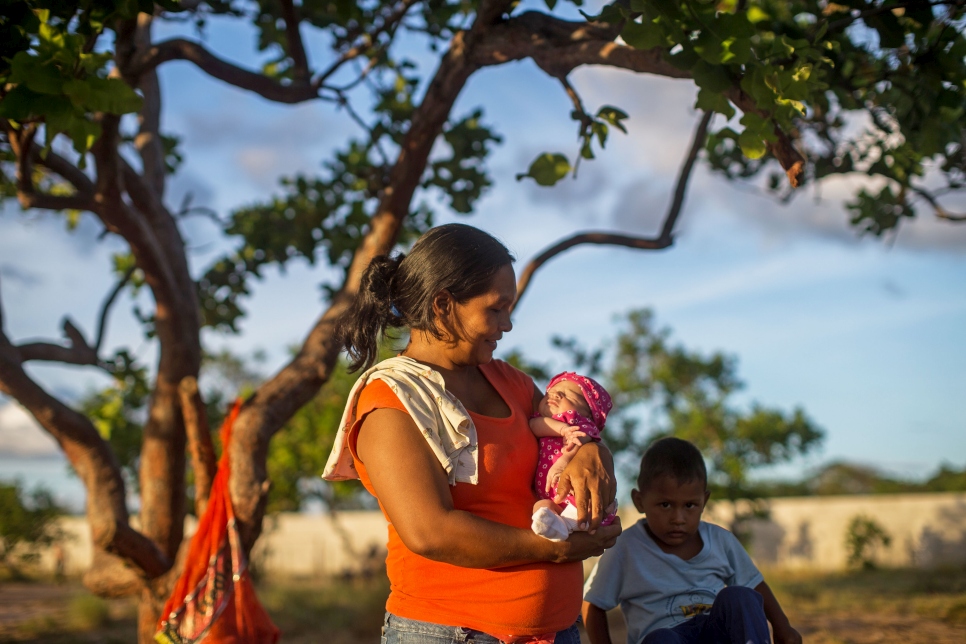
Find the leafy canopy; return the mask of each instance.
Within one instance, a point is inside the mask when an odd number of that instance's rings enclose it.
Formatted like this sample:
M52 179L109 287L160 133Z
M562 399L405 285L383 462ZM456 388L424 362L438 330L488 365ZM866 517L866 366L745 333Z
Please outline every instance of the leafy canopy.
M755 469L790 461L820 447L825 432L813 423L801 408L786 413L754 402L748 410L735 405L730 398L744 386L737 376L737 358L717 352L707 356L670 343L670 331L655 327L652 313L645 309L628 312L611 349L584 350L573 340L556 340L556 345L568 353L577 369L599 377L613 398L614 408L605 430L607 442L625 464L627 477L636 481L640 457L652 441L663 436L676 436L692 442L702 451L709 465L709 485L715 498L733 499L755 496L756 487L749 477Z
M948 219L964 218L941 205L940 198L966 188L966 148L963 126L966 121L966 3L961 1L845 0L841 3L812 0L711 1L635 0L610 3L593 19L619 27L621 40L635 49L660 51L664 59L692 76L699 89L695 108L720 113L728 120L708 137L707 153L710 166L730 179L750 179L768 170L768 189L789 195L771 157L766 154L784 131L806 159L804 180L817 181L834 175L859 174L877 180L861 188L847 205L853 225L860 231L882 236L922 209ZM601 117L606 112L619 119L623 112L607 106L594 118L581 108L572 114L580 123L580 158L593 158L590 148L595 133L604 147L609 123L624 130L619 121ZM552 185L577 168L563 153L539 155L526 174L541 185Z

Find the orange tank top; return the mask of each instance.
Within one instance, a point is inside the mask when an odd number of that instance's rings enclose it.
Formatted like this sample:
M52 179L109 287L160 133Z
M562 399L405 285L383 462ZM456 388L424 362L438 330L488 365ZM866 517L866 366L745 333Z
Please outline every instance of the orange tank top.
M569 628L575 621L581 606L582 567L579 562L560 564L542 562L496 569L464 568L427 559L410 551L401 540L390 522L388 529L387 570L391 586L386 610L399 617L477 630L492 634L534 636ZM496 418L470 413L477 430L479 449L479 481L477 485L458 483L450 488L455 508L472 513L489 520L529 530L533 505L537 499L532 487L538 458L538 441L530 431L528 420L532 412L534 386L530 377L502 361L494 360L479 367L512 411L508 418ZM405 409L388 386L379 380L365 386L359 398L357 420L348 437L350 451L361 480L367 490L375 495L364 464L357 458L356 445L359 428L367 413L379 408Z

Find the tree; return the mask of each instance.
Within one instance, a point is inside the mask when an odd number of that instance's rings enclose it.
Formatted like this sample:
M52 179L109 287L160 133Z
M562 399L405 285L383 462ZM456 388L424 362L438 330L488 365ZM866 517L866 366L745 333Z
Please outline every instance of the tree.
M614 408L605 431L608 443L626 465L629 479L636 479L640 458L652 440L666 436L676 436L696 444L709 463L708 480L714 499L733 500L757 497L757 487L748 477L757 468L788 462L819 447L824 437L824 431L815 425L799 407L788 414L753 402L748 411L735 406L729 398L744 386L737 376L737 358L718 352L705 356L669 342L670 330L656 328L650 310L629 312L611 350L601 348L591 351L581 348L575 340L555 340L556 344L570 354L577 369L600 376L613 399Z
M589 160L614 128L623 129L624 112L608 105L589 112L566 77L580 65L605 65L638 73L693 80L700 89L697 107L703 111L664 224L656 237L586 232L554 243L523 270L518 291L523 294L534 271L558 253L584 242L655 250L670 247L690 174L703 148L710 164L730 180L769 174L768 185L782 196L802 182L850 172L871 178L874 192L860 191L851 205L856 228L881 235L924 207L949 221L964 219L939 203L963 188L966 148L963 141L964 83L963 0L846 0L844 4L816 0L618 1L581 20L564 20L551 0L546 11L522 11L510 0L372 0L368 1L216 0L57 3L46 0L4 0L0 23L0 194L25 208L62 212L69 224L89 215L130 249L116 258L117 285L104 299L95 334L89 338L66 316L63 342L18 343L0 332L0 391L21 403L58 442L87 489L95 561L84 582L102 595L140 594L140 641L148 642L163 599L179 571L189 460L196 510L204 506L215 460L197 382L202 363L201 328L236 332L250 278L300 257L342 268L342 279L329 285L328 304L291 361L253 390L238 418L232 447L231 493L246 549L258 538L269 487L266 463L270 440L332 375L338 356L332 324L351 302L370 258L404 244L431 225L434 193L456 212L469 213L490 182L483 162L498 137L484 122L481 111L452 115L453 104L468 79L480 69L529 58L560 84L572 103L581 143L579 157ZM321 176L287 177L281 194L233 213L221 222L225 233L242 239L237 248L196 276L190 273L180 226L182 218L197 213L188 202L175 209L165 198L166 180L182 159L178 137L160 131L162 100L156 69L177 59L191 63L212 78L285 105L318 100L348 112L362 129L327 163ZM92 418L52 395L23 368L33 360L103 369L131 388L138 365L106 342L107 315L121 290L148 288L155 308L138 315L158 349L158 361L145 376L149 392L136 461L140 500L140 528L131 527L120 461ZM212 14L251 23L259 34L258 49L275 57L259 72L229 63L194 38L155 39L156 22L188 21L202 30ZM558 152L539 156L522 178L552 185L578 164ZM437 56L431 71L404 57L402 42L426 43ZM302 34L324 31L329 48L321 61L309 60ZM739 132L722 122L711 129L712 113L734 116L740 110ZM777 161L789 179L773 173Z

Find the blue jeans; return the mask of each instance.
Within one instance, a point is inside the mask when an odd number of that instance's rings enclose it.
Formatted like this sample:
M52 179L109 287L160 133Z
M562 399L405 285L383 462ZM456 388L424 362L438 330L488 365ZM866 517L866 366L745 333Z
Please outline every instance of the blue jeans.
M498 639L480 631L461 627L441 625L398 617L387 612L385 617L382 631L381 644L500 644ZM556 634L554 644L580 644L580 636L576 624Z
M764 611L762 595L750 588L737 586L723 588L717 595L711 609L671 628L663 628L652 631L643 638L641 644L772 644Z

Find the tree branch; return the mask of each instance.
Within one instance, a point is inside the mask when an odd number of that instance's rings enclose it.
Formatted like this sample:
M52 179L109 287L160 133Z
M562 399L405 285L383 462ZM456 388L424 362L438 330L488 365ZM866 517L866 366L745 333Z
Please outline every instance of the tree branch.
M201 44L183 39L171 39L154 45L134 62L131 73L136 78L166 62L174 60L184 60L192 63L210 76L236 87L253 92L269 100L281 103L294 104L317 98L318 94L317 88L307 84L283 84L261 74L243 69L219 58L204 48Z
M310 77L308 63L299 28L300 22L293 0L279 0L281 14L285 22L285 30L289 53L293 62L293 71L296 84L307 84Z
M32 167L35 158L40 158L40 148L34 141L37 131L36 124L26 125L19 131L13 129L4 121L3 128L6 132L9 143L17 161L16 181L18 201L23 209L70 210L95 211L96 204L89 193L77 193L73 195L57 195L38 193L34 184ZM77 169L70 169L70 164L55 155L53 162L68 175L76 177Z
M934 2L924 2L921 0L911 0L907 2L898 2L859 12L846 18L829 23L828 31L832 32L839 31L849 26L857 20L864 20L865 18L887 12L893 12L900 9L945 6L957 6L962 7L965 3L961 0L946 0Z
M540 12L528 11L493 27L472 52L474 62L482 66L495 65L530 57L545 72L556 78L564 77L577 67L585 65L602 65L671 78L690 79L692 74L665 61L662 49L639 50L614 42L619 32L617 26L594 23L565 21ZM800 185L804 170L804 159L784 132L776 128L777 143L769 143L769 149L785 170L793 187ZM744 112L753 111L767 117L741 89L736 87L727 93L729 99Z
M792 187L797 189L804 178L805 159L795 146L787 134L776 125L773 130L777 138L777 142L767 142L768 149L779 162L784 170ZM756 113L766 118L770 118L769 114L758 108L754 100L737 86L725 92L730 101L745 113Z
M949 211L939 203L938 199L925 189L914 186L909 186L913 191L923 199L930 204L934 211L937 218L956 223L961 222L966 222L966 213L957 213Z
M196 377L190 376L183 379L179 385L179 393L186 431L194 476L194 499L196 516L201 518L207 504L216 468L216 461L205 406L200 394Z
M605 245L614 245L643 250L660 250L670 247L673 243L673 229L682 209L687 192L687 186L699 153L705 142L709 125L714 113L710 111L704 113L696 128L688 154L680 170L673 197L658 237L642 237L600 232L589 232L579 233L558 242L543 251L530 261L521 273L517 285L517 298L513 306L515 310L527 289L536 271L552 258L576 246L584 244Z
M31 150L34 163L44 167L58 175L72 185L79 196L89 197L93 195L95 190L93 181L81 170L75 165L52 150L48 150L45 156L41 154L42 147L34 143Z
M102 304L98 319L97 332L95 343L93 350L95 354L99 354L105 335L106 330L107 316L110 309L117 297L130 280L137 267L132 265L125 273Z
M114 554L131 562L149 579L159 576L171 566L170 560L161 553L152 541L129 526L125 487L115 455L88 418L65 405L42 388L25 373L20 353L0 329L0 392L17 400L58 443L87 490L87 514L95 548Z
M350 42L361 38L361 42L354 44L324 71L317 76L311 83L312 87L318 89L347 62L356 58L361 55L373 45L381 34L395 27L404 17L409 10L418 0L403 0L396 8L386 15L381 24L371 32L360 34L353 34L350 38Z
M368 230L356 249L343 286L333 297L328 308L311 331L294 359L260 387L246 402L235 422L230 450L232 466L229 487L245 546L250 549L259 533L269 485L265 465L269 440L298 409L312 398L328 379L336 363L341 347L334 334L335 323L349 307L359 290L362 274L374 256L390 252L396 242L433 145L447 120L457 97L472 73L479 68L471 53L509 4L506 0L483 3L477 20L469 31L456 34L426 90L425 96L414 112L378 207L370 220Z
M66 316L62 323L63 331L69 342L69 346L60 345L42 342L28 343L16 347L23 362L34 361L60 362L69 364L101 366L96 350L88 344L81 333Z
M139 130L134 140L134 145L141 157L145 181L160 199L164 195L166 173L163 143L160 134L161 104L161 92L156 69L149 69L139 76L138 83L143 99L142 109L138 115ZM135 41L137 52L147 52L151 46L151 31L153 16L145 13L138 14Z

